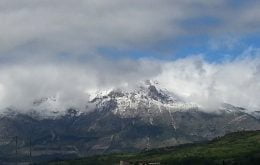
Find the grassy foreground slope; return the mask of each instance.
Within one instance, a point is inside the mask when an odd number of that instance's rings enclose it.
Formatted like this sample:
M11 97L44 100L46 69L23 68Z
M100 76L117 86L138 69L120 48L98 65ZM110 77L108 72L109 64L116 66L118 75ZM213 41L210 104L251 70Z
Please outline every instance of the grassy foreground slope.
M141 161L152 162L160 162L160 164L260 164L260 131L251 131L249 132L242 132L232 133L220 138L214 140L207 143L195 144L183 145L176 147L163 148L139 153L129 153L115 154L96 156L86 158L82 159L65 161L59 162L51 162L50 165L69 165L102 164L107 164L105 165L114 164L119 164L120 160L130 161L134 164L139 164L137 163Z

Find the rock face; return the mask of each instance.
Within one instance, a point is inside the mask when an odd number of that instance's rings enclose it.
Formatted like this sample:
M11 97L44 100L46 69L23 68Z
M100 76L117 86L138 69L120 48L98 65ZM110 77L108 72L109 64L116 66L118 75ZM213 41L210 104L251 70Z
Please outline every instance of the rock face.
M13 110L8 111L0 116L0 163L6 161L12 161L15 154L15 142L14 137L17 136L18 140L18 151L19 159L26 161L29 159L28 154L31 148L32 159L35 161L44 159L61 158L67 157L68 158L113 152L135 151L159 147L162 147L207 140L223 135L229 132L244 130L260 130L260 122L257 117L248 113L244 108L238 107L228 104L223 104L215 113L207 113L201 110L197 105L185 102L173 94L163 89L158 88L155 84L148 82L136 88L129 90L112 90L106 94L96 96L90 102L92 110L87 112L83 112L72 108L59 115L54 112L56 117L44 117L32 110L30 113L19 113ZM55 99L43 99L34 103L38 107L47 100L55 101Z

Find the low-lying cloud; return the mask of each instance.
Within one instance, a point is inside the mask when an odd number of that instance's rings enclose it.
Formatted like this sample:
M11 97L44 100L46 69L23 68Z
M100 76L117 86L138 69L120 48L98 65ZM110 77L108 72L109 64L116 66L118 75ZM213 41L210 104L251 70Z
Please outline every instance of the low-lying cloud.
M246 52L236 59L232 61L228 61L220 63L210 63L204 60L202 56L193 56L175 61L171 62L166 62L162 67L162 73L156 77L161 83L163 86L182 97L187 101L190 101L198 104L206 110L215 110L223 103L227 103L246 108L250 110L260 110L260 105L259 101L260 95L260 67L259 50L251 50ZM254 56L251 56L253 52Z
M212 111L217 109L221 103L229 103L238 106L247 108L252 111L259 110L260 106L259 100L260 94L260 62L258 49L254 49L246 52L236 59L232 61L228 61L220 63L211 63L204 60L202 55L192 56L186 58L173 61L160 61L153 59L131 60L123 60L116 62L100 58L101 59L90 61L85 63L41 64L36 65L20 64L2 66L0 70L0 101L1 109L8 107L16 107L22 110L26 110L30 109L32 104L35 100L47 97L57 97L59 102L58 110L64 110L70 107L74 107L84 109L88 101L89 97L88 93L92 91L103 90L120 87L126 84L131 85L147 79L157 80L163 87L174 93L182 98L186 101L196 103L206 110Z
M219 103L225 102L252 109L258 109L260 105L257 99L259 95L259 52L255 58L248 52L242 55L250 58L242 58L216 64L208 62L201 57L194 56L174 61L163 61L156 59L140 59L144 57L150 57L146 54L127 60L123 53L119 60L114 58L113 53L105 50L115 50L121 52L129 52L137 50L161 50L161 45L171 45L168 47L179 47L178 43L185 47L187 43L193 42L193 38L208 38L212 50L225 49L236 49L240 37L259 34L260 21L260 3L254 0L241 1L233 0L218 0L214 1L204 0L96 0L44 0L40 1L30 0L0 0L0 109L13 106L23 110L28 109L34 100L46 97L58 97L63 109L70 106L83 107L88 99L86 92L101 89L116 87L126 84L132 84L147 79L156 79L169 89L187 101L195 102L204 107L217 107ZM232 36L229 40L227 36Z
M121 86L127 83L130 84L145 79L149 79L151 76L160 72L160 66L154 62L141 60L136 61L130 60L121 60L115 63L115 61L105 60L101 58L93 60L83 63L58 63L46 64L42 63L31 65L33 64L18 64L1 66L0 71L0 109L3 109L7 107L14 107L21 110L27 110L32 108L32 103L37 100L48 97L57 97L60 107L59 111L71 107L81 108L87 105L89 95L88 92L98 90L104 90Z

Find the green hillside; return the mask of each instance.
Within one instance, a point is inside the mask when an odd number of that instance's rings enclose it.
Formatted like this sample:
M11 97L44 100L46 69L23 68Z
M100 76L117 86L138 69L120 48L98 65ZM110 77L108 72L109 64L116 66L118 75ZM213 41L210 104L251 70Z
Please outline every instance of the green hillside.
M232 133L225 136L206 143L195 144L183 145L177 147L173 147L158 149L153 150L139 153L133 153L115 154L96 156L86 158L82 159L72 160L66 161L54 162L48 163L51 165L76 165L95 164L99 165L119 164L120 160L128 161L133 164L137 164L141 162L148 162L153 163L158 162L161 164L226 164L260 164L260 131L252 131L248 132L242 132Z

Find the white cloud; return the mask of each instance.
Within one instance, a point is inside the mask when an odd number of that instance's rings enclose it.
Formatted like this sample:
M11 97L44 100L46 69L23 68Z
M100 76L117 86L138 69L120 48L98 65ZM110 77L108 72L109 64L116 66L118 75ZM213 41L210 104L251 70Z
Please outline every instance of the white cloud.
M85 93L92 90L118 87L126 83L130 84L145 79L149 79L151 76L160 72L160 66L156 62L141 60L136 61L128 60L118 60L117 62L108 60L108 59L99 58L84 62L84 64L80 63L49 63L27 64L29 63L20 64L6 65L0 66L0 110L10 106L22 110L27 110L31 108L34 101L42 98L55 96L59 97L60 110L64 110L69 107L83 107L87 104L89 95Z
M34 100L45 97L58 96L62 111L70 106L82 108L86 105L89 95L85 92L106 89L123 86L126 84L130 85L148 79L155 79L164 87L173 92L187 101L196 103L209 111L213 111L223 102L247 108L252 111L260 109L259 96L260 98L260 59L259 57L260 53L259 49L250 48L235 60L221 63L210 63L204 60L202 56L192 56L174 61L160 61L151 59L111 61L106 59L99 58L85 63L64 63L42 64L29 65L25 64L6 65L0 67L0 101L1 109L10 106L18 107L18 109L28 109Z
M206 61L200 56L195 56L184 59L182 59L172 62L168 62L163 66L162 73L156 78L167 88L184 98L185 100L194 102L209 110L214 110L222 103L229 103L238 106L244 107L250 110L260 110L260 104L258 99L260 96L260 67L259 50L250 49L252 50L244 53L237 60L216 64L210 63ZM254 58L250 53L257 54Z
M212 50L232 50L242 45L239 41L238 37L232 36L225 36L223 37L211 39L209 42L209 45Z

